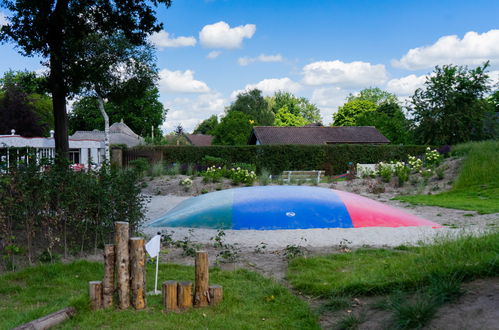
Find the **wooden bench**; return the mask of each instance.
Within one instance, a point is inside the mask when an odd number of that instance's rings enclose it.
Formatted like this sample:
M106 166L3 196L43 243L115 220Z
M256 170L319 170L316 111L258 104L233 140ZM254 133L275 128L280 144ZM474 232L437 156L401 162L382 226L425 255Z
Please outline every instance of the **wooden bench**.
M283 181L289 183L293 180L300 181L315 181L318 185L320 182L321 176L325 176L325 171L316 170L313 170L309 171L283 171L282 176Z

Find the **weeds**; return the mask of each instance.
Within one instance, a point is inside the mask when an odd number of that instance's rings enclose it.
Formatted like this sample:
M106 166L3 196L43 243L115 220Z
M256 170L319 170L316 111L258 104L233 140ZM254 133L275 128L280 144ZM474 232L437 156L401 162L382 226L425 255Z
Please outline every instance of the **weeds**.
M240 250L237 246L237 244L232 244L226 243L224 237L227 235L223 229L218 229L216 236L210 238L210 240L214 241L214 247L221 250L217 255L216 259L216 263L231 263L235 262L239 259L240 255Z
M338 322L337 322L333 328L333 329L338 330L350 330L357 329L359 325L363 323L364 321L364 317L362 316L358 316L353 314L349 314L344 317Z

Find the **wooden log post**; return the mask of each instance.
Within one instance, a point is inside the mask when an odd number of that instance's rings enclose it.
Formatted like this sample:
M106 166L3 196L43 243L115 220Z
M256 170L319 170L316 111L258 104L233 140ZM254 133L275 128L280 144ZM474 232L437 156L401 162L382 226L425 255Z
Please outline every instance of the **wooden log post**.
M210 302L209 300L210 305L217 305L222 301L223 297L223 287L219 285L211 285L210 287L209 285Z
M48 329L62 323L63 322L68 319L72 316L76 314L76 310L72 307L66 307L66 308L42 317L22 325L13 329L14 330L23 330L44 329Z
M118 293L118 307L121 309L127 309L130 305L130 287L129 264L129 224L126 222L115 222L115 236L116 258L117 289Z
M193 307L193 303L192 286L193 288L192 282L179 282L178 285L177 295L178 308L181 310L186 310Z
M197 251L195 259L195 282L194 305L196 307L203 307L208 306L209 296L209 291L208 284L209 280L208 259L208 253L204 251Z
M90 281L89 284L89 293L91 308L93 310L98 310L102 308L102 281Z
M130 238L129 244L130 248L130 265L131 287L131 303L134 308L138 310L146 308L146 299L145 292L146 288L145 251L145 243L144 238L138 237Z
M170 280L171 281L167 281L163 282L162 288L163 302L165 309L167 312L178 311L177 296L177 283L176 281Z
M115 276L115 249L114 244L106 244L104 248L104 268L103 291L103 308L107 308L112 307L113 303L114 288Z

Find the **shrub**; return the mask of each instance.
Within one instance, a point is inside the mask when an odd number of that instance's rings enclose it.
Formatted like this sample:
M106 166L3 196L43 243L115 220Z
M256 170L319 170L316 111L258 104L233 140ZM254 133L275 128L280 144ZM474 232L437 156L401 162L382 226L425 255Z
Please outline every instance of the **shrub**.
M232 183L237 185L238 184L242 183L246 185L252 185L256 179L257 177L254 171L249 171L245 169L241 169L240 167L236 168L232 168L228 173L228 177L232 180Z
M389 182L393 174L393 170L392 169L393 165L392 164L388 164L381 162L376 165L377 174L381 177L384 182Z
M399 186L403 186L406 181L408 180L410 172L410 168L405 165L404 163L400 162L396 162L394 168L394 172L398 179L398 182Z
M424 157L424 163L425 167L434 168L440 165L443 160L443 158L441 154L436 150L431 150L431 148L427 146Z

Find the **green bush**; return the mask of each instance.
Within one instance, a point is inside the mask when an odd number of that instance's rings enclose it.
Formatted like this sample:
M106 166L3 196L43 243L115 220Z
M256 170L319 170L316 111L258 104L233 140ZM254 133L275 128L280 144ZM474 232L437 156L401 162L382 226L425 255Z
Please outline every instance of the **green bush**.
M346 173L349 162L358 163L377 163L381 161L407 161L407 154L416 155L424 155L426 146L374 145L358 145L350 144L348 145L259 145L237 146L139 146L134 150L151 150L162 151L163 159L166 163L197 164L207 164L207 160L213 161L213 157L223 160L224 164L211 164L219 166L243 162L256 165L258 173L264 168L274 174L278 174L286 170L325 170L327 175Z

